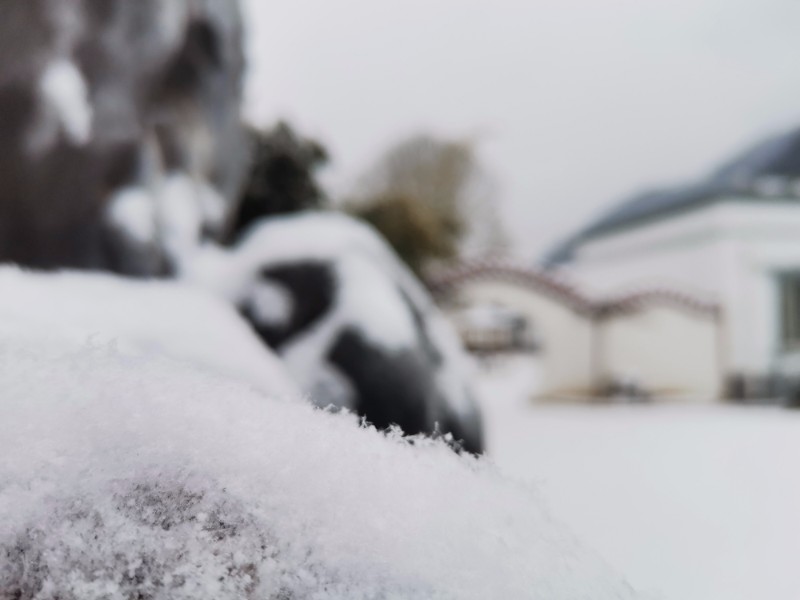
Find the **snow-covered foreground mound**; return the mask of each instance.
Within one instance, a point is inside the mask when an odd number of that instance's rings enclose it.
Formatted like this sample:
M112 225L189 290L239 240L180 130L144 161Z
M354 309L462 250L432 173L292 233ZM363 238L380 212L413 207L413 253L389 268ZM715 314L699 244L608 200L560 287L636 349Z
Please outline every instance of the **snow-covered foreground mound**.
M5 598L399 598L629 598L629 591L546 517L532 495L499 477L493 469L432 443L412 446L357 427L352 418L270 400L243 387L195 371L180 362L120 356L106 347L63 352L32 343L0 346L0 438L5 449L0 460L0 586Z
M629 588L550 519L531 492L503 478L489 463L453 454L444 444L419 440L414 444L358 426L353 416L326 413L306 405L275 401L248 386L181 359L165 358L160 350L133 353L96 341L83 345L51 335L43 327L0 337L0 592L1 599L170 598L353 599L364 598L631 599Z

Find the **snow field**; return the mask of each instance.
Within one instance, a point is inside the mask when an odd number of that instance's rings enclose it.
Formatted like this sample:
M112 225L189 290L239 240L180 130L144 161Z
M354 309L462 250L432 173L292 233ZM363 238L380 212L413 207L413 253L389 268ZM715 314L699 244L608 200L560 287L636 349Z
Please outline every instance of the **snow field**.
M530 387L528 367L520 362L495 377L482 377L481 395L490 455L504 473L536 485L544 503L588 545L600 553L640 591L657 600L753 599L794 600L800 597L800 573L795 562L800 550L800 480L793 460L800 455L800 414L786 410L677 404L657 406L538 406L526 401L525 393Z

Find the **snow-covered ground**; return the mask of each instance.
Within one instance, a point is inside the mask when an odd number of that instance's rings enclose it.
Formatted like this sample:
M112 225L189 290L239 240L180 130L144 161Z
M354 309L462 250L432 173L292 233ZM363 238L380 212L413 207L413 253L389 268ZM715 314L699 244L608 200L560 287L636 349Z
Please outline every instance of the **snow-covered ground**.
M123 281L109 276L78 274L38 275L0 268L0 502L0 599L34 598L38 600L223 599L396 600L630 600L638 598L625 581L548 514L533 490L500 474L488 461L454 454L443 442L405 439L361 426L353 415L315 410L309 403L285 401L281 370L272 355L252 342L232 308L177 284ZM230 368L236 356L261 370Z
M781 410L724 407L656 406L572 407L537 406L526 403L523 391L531 376L520 363L481 380L490 454L504 472L536 485L555 516L569 525L582 540L597 551L637 589L658 600L795 600L800 597L800 472L800 414Z
M410 444L359 426L351 416L315 411L305 403L276 401L289 387L275 358L259 346L226 305L182 285L120 281L108 276L27 274L0 269L0 441L0 592L40 590L40 599L104 597L121 599L160 590L153 598L251 597L509 599L786 600L800 599L800 477L794 459L800 456L800 413L774 410L678 406L560 407L533 406L524 399L535 382L535 373L518 364L480 379L490 456L501 472L485 460L459 457L439 442ZM635 595L617 572L645 596Z

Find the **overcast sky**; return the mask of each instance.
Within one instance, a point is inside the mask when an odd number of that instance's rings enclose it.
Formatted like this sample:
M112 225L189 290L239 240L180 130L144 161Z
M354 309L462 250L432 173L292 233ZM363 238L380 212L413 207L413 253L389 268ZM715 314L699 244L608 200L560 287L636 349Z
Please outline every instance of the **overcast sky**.
M796 0L288 0L284 2L245 0L250 68L245 112L251 121L266 124L285 117L304 133L318 137L330 150L334 161L324 178L335 193L343 194L388 145L410 134L425 131L477 140L483 160L499 182L504 220L523 256L534 256L636 190L696 178L747 144L800 123L800 2Z

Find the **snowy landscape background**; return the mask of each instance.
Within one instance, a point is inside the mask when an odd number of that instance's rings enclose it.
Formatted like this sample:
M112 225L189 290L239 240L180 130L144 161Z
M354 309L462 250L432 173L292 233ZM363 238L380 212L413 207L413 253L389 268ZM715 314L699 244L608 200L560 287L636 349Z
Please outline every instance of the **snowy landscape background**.
M589 0L514 2L297 2L280 7L246 0L161 0L148 3L32 0L0 9L0 356L0 600L156 600L177 599L344 600L735 600L800 598L800 480L795 463L800 453L800 384L800 129L789 130L727 164L723 155L800 120L794 57L800 39L788 24L799 8L788 0L766 2ZM560 261L599 285L591 291L535 261L560 240ZM633 198L633 210L614 211L609 198L675 177L674 189ZM601 206L613 217L606 229L589 226Z

